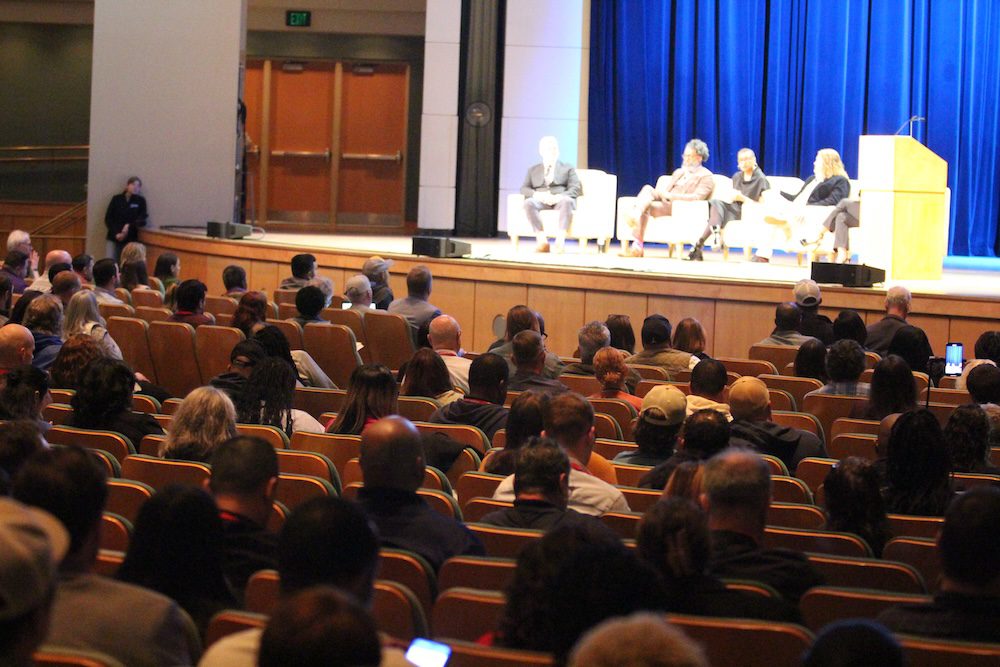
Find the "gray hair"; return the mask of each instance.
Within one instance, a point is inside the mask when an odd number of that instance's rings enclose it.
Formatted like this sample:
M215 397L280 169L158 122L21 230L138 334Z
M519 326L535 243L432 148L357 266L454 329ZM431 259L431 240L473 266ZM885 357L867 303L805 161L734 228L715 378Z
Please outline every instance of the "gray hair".
M62 335L63 313L63 308L61 300L49 294L42 294L29 304L24 316L23 325L30 330L58 336Z
M690 149L694 150L699 155L700 155L703 161L708 161L710 153L707 144L703 141L697 138L692 138L685 146L685 150Z
M14 229L10 232L7 239L7 251L16 250L19 245L31 243L30 234L26 231Z
M755 153L752 148L744 147L739 150L737 154L737 158L741 155L748 154L752 156L756 164L757 158Z
M72 296L66 308L65 313L63 338L65 340L75 334L85 332L85 326L90 322L96 322L102 326L106 326L105 320L101 317L95 295L91 290L80 290Z
M599 321L591 321L579 329L578 336L578 343L582 364L593 363L593 358L597 351L610 345L611 336L608 327Z
M323 293L324 299L324 307L329 306L334 295L334 284L331 278L323 276L317 276L311 279L310 279L307 285L315 286Z
M895 307L903 308L908 311L912 300L912 294L905 286L897 285L889 289L886 295L885 304L886 308Z
M353 303L362 299L366 294L371 297L372 291L371 284L369 278L363 274L358 274L349 278L345 285L345 297Z
M771 487L770 471L767 464L759 454L750 450L734 448L728 448L710 459L705 466L703 480L703 488L709 499L710 509L758 509L765 514L770 503Z

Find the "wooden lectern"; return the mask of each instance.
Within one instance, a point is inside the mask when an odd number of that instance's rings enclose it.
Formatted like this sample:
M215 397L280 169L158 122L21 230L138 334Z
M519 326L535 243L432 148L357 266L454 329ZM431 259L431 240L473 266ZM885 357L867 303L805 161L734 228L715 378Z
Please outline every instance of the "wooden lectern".
M869 135L860 137L858 171L860 195L861 244L857 249L862 263L886 269L886 280L937 280L941 278L943 260L947 252L950 206L947 188L947 163L912 137Z

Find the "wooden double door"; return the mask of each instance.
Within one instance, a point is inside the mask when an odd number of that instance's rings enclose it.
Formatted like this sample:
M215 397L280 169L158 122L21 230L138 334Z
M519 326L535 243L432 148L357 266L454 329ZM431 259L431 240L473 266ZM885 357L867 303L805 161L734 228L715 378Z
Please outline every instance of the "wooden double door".
M348 228L362 230L402 228L404 216L409 65L398 63L355 63L343 61L294 61L267 59L247 62L243 98L247 108L246 133L247 158L246 219L271 228L324 231Z

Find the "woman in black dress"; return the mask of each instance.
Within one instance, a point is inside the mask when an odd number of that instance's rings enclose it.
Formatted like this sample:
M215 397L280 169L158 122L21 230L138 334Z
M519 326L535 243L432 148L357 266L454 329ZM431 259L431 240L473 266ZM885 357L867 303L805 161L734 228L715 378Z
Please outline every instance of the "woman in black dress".
M114 243L114 256L117 261L126 243L138 241L138 228L146 225L148 218L146 201L140 194L142 183L138 177L133 176L128 179L125 191L113 197L106 212L105 221L108 230L106 238Z

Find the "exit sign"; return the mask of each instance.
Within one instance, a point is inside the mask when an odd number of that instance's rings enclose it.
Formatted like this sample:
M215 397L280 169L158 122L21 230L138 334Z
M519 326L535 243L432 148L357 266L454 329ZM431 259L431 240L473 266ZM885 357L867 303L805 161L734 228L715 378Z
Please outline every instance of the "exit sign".
M293 10L288 10L286 13L286 26L291 27L307 27L311 26L311 11Z

